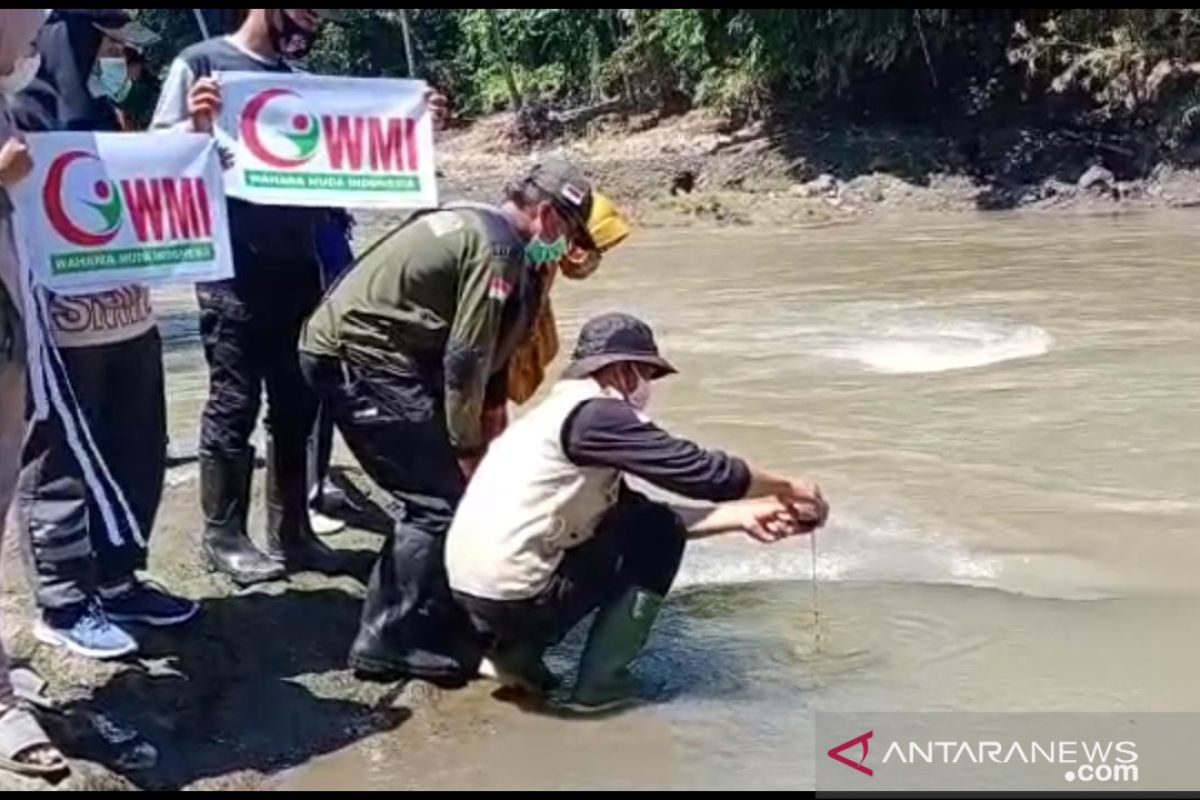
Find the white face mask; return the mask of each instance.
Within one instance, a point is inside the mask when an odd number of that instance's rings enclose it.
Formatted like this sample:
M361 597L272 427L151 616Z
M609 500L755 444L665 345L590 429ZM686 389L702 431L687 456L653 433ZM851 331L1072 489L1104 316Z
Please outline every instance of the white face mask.
M638 411L645 411L650 402L652 391L651 382L639 374L637 384L627 397L627 401Z
M17 59L10 73L0 77L0 93L9 98L13 97L25 89L35 78L41 67L41 57L39 53L34 54Z

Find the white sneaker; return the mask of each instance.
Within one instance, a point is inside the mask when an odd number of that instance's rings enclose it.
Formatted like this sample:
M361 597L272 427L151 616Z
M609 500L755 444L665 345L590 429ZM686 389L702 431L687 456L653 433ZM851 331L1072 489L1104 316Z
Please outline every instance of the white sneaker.
M347 527L344 521L328 517L316 511L310 511L310 522L313 532L319 535L330 535L341 531Z

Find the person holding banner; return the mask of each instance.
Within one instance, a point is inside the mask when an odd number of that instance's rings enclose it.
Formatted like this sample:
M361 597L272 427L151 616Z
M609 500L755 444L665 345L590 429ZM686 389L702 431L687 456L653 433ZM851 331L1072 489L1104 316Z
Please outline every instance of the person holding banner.
M199 612L199 605L136 576L146 565L147 548L161 497L165 468L165 403L161 340L146 286L117 283L103 291L69 295L49 293L44 319L29 327L45 342L35 373L40 379L30 396L64 396L67 405L59 412L39 413L26 433L16 514L24 532L23 543L41 613L33 632L40 641L91 658L117 658L136 651L138 644L124 627L125 622L164 628L184 624ZM21 97L15 113L24 131L118 132L124 129L118 107L130 88L127 54L158 39L123 11L108 9L55 10L37 39L42 65L38 81ZM87 437L75 435L86 426Z
M202 337L210 377L209 394L203 413L200 444L201 500L206 522L202 547L209 565L243 585L281 578L287 571L312 570L335 575L347 570L347 561L312 533L308 512L307 444L317 407L297 364L296 343L303 321L321 299L321 280L316 248L316 232L329 213L324 209L258 205L230 198L228 204L236 276L232 280L197 285ZM339 19L337 11L320 9L252 9L234 34L211 38L183 50L166 75L151 127L212 132L222 99L214 72L292 72L289 60L306 55L324 23ZM268 404L266 423L269 433L267 461L268 546L274 558L258 549L246 531L254 453L249 440L257 423L264 385Z
M31 45L46 16L44 9L4 9L0 11L0 539L4 534L6 513L14 492L18 473L24 425L25 383L25 351L21 279L14 233L13 208L8 192L31 172L32 160L16 128L10 106L13 97L34 79L40 62ZM8 658L0 644L0 768L23 775L56 777L70 770L67 761L49 739L33 713L18 701L10 674Z
M328 209L249 202L231 197L228 204L235 268L233 280L198 285L202 337L210 373L210 386L201 429L201 499L206 522L202 545L209 564L244 585L281 577L287 571L312 570L330 574L346 571L349 562L314 535L308 513L307 442L315 418L316 402L300 373L296 345L303 322L316 306L322 293L315 238ZM157 128L214 132L222 147L229 142L228 131L215 129L223 100L217 74L293 74L292 61L307 55L325 23L338 22L342 13L329 9L251 9L233 35L212 38L187 48L177 57L166 76L152 125ZM268 456L267 460L268 556L254 545L246 530L250 483L254 455L249 441L257 420L263 386L267 395ZM444 98L428 98L435 117L445 108Z
M302 368L330 410L343 437L365 471L394 501L394 525L371 577L360 626L349 661L361 678L387 680L407 676L454 683L473 677L481 656L478 642L463 613L450 598L443 562L443 541L464 488L489 441L505 426L507 362L528 336L542 304L544 287L568 253L595 251L588 224L595 197L591 186L577 166L555 159L534 167L511 186L502 207L466 203L416 215L367 252L328 294L306 324L300 343Z

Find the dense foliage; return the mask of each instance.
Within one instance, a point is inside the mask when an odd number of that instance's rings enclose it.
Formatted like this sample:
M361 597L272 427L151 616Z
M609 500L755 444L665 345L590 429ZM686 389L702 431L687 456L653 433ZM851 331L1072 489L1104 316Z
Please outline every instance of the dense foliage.
M778 106L830 109L915 121L1022 112L1034 104L1088 119L1164 125L1172 137L1187 137L1200 117L1198 16L1190 9L757 9L542 9L365 9L351 11L348 25L331 27L310 59L312 69L337 73L404 76L409 72L403 27L408 24L415 71L449 93L459 114L467 118L520 104L538 103L565 108L615 99L631 110L673 112L702 104L740 118L759 116ZM144 9L142 19L164 35L151 55L151 66L160 71L173 52L199 35L194 12L188 9ZM207 9L204 13L212 31L228 30L238 19L237 9Z

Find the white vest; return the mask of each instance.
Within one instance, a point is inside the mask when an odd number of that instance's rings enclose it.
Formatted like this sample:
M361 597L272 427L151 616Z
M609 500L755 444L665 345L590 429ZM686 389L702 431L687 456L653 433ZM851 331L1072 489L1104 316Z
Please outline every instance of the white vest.
M519 600L536 596L547 584L562 559L564 551L590 539L601 516L617 501L621 471L602 467L580 467L569 460L563 448L563 427L571 414L582 402L603 397L621 398L620 394L589 379L559 381L546 399L493 442L460 503L446 541L445 560L451 588L482 599Z

